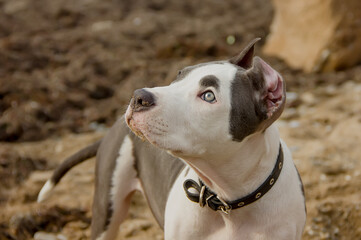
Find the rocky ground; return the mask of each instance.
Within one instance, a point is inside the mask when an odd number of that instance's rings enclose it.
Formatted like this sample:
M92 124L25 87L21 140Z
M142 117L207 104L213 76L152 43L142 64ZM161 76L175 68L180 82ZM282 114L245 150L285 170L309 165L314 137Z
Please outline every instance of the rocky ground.
M260 0L234 1L192 1L138 0L134 1L106 0L51 0L0 0L0 201L0 239L32 239L35 233L35 239L88 239L94 176L94 160L90 160L73 169L57 187L48 201L40 204L35 202L38 191L54 169L64 158L82 147L102 137L117 117L122 114L133 90L140 87L162 85L171 82L179 69L185 66L210 60L224 59L237 53L249 40L259 36L264 38L258 46L257 54L262 56L261 49L272 19L272 9L269 2ZM286 78L288 89L288 105L282 117L278 122L282 137L293 151L294 159L304 182L307 200L308 218L303 239L361 239L361 151L359 147L361 140L361 66L335 73L319 74L306 74L289 68L278 59L263 57ZM162 234L141 196L136 194L128 218L121 228L121 239L163 239ZM228 37L235 38L235 43L225 41Z

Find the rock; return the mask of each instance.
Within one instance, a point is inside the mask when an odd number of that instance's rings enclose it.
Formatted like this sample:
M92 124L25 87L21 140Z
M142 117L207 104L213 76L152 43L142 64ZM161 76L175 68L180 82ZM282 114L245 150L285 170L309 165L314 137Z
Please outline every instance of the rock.
M300 122L296 120L293 120L289 122L289 127L292 128L296 128L300 127Z
M64 235L60 234L50 233L42 232L38 231L40 232L36 232L34 236L34 240L67 240L67 239Z
M81 221L73 221L75 222L70 222L66 224L62 230L62 234L64 234L69 239L90 239L90 231L89 224L85 223Z
M291 67L301 69L307 72L318 71L331 71L353 66L361 60L361 1L357 0L316 0L310 1L288 0L273 0L275 15L271 27L271 33L268 37L264 50L265 53L271 55L279 57L286 61Z
M55 234L42 232L37 232L36 234L35 232L34 239L37 240L57 240L57 238Z
M18 1L8 1L3 8L3 11L7 14L11 15L21 11L27 8L29 4L29 1L25 0L20 0Z
M100 22L96 22L91 25L90 30L94 32L98 32L111 30L114 24L112 21L98 21Z
M282 119L287 120L295 119L295 118L299 117L298 111L294 108L288 108L284 110L281 117Z
M52 175L53 174L53 170L49 170L51 171L35 171L30 175L29 180L32 184L42 184L46 182Z
M302 102L308 105L309 106L313 106L317 102L315 97L313 93L309 92L305 92L301 95L300 99L301 97Z
M329 176L333 176L343 174L347 172L345 168L338 164L326 164L324 165L323 165L321 170L322 170L323 173Z
M122 227L121 231L121 235L125 237L126 238L137 235L139 232L144 231L152 227L153 225L154 224L150 221L145 219L131 219L127 224L123 224Z

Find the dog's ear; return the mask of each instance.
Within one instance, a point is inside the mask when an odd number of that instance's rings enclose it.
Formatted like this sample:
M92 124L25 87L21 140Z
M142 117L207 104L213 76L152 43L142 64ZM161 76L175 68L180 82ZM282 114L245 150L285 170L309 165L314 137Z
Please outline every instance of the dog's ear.
M248 69L252 67L253 58L254 54L254 47L255 43L259 41L262 38L257 38L253 40L238 54L238 55L230 59L229 62L245 69Z
M286 92L285 83L283 79L280 74L264 61L258 57L254 57L253 68L248 71L251 72L258 76L256 81L262 81L258 83L252 83L255 85L261 86L260 100L266 108L267 114L267 118L265 122L265 129L275 121L281 114L284 108L285 103L286 99Z

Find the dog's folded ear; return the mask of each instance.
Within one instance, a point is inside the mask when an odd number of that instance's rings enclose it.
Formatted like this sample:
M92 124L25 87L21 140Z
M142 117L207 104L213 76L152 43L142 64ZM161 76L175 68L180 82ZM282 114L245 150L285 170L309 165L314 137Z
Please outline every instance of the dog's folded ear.
M267 115L266 126L267 127L278 118L281 114L284 108L286 97L285 83L280 74L269 65L265 61L258 57L254 57L253 67L250 71L258 73L263 80L263 90L260 96L262 101L266 107L267 111Z
M229 60L229 62L240 67L245 68L243 69L248 69L252 67L253 58L254 54L254 45L262 38L256 38L249 43L237 56L235 56Z
M254 44L260 40L260 38L256 38L245 47L240 54L230 59L229 62L240 67L236 75L236 79L233 84L233 102L239 102L234 106L243 106L243 108L235 107L232 108L231 119L232 119L231 130L232 135L236 140L240 141L246 136L255 131L262 131L269 127L281 114L284 108L286 96L285 91L285 84L280 74L259 57L254 57ZM245 100L250 93L254 93L254 96L250 96L251 102L246 102ZM253 110L248 106L254 106ZM249 113L255 113L254 116ZM238 98L237 96L243 96Z

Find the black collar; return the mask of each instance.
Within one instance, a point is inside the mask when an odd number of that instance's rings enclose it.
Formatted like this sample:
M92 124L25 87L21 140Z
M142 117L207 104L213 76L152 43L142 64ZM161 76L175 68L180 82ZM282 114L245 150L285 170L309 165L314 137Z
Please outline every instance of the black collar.
M283 166L283 152L281 144L280 145L277 160L272 172L264 182L253 192L246 196L236 200L227 202L220 198L217 194L213 192L200 181L200 186L198 183L191 179L186 180L183 185L186 194L189 199L194 202L199 203L202 208L206 205L210 208L215 211L220 210L227 214L233 209L241 208L256 201L266 194L270 190L277 180L279 176ZM198 193L193 193L188 190L193 187Z

